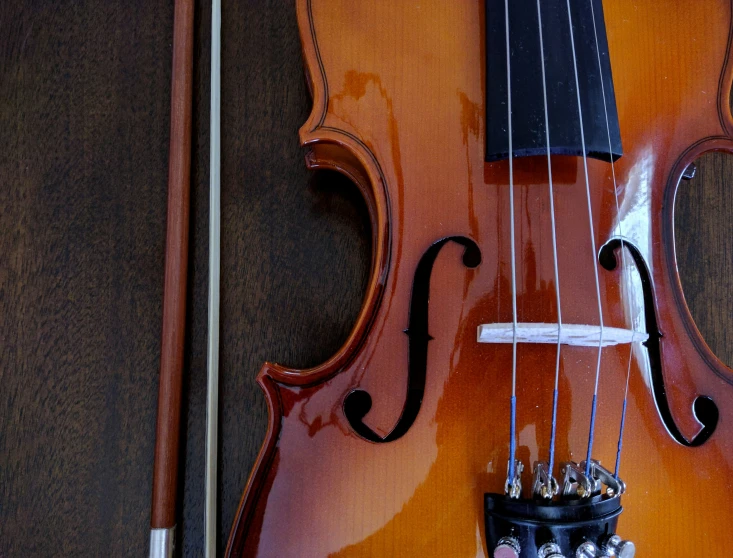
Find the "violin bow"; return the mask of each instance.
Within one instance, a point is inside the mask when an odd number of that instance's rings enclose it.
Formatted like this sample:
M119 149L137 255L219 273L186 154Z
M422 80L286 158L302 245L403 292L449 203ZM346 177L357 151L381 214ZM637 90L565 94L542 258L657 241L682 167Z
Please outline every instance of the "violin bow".
M170 140L166 247L160 370L152 498L150 542L150 558L172 557L175 541L177 476L178 472L183 366L185 335L185 310L188 255L190 179L191 155L191 121L193 68L194 0L175 0L174 16Z

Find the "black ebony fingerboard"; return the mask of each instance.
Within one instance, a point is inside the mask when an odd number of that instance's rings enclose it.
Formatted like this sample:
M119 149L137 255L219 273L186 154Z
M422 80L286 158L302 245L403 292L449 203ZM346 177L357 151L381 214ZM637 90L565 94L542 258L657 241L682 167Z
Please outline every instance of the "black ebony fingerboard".
M608 161L622 156L621 139L601 0L569 0L577 64L586 155ZM512 109L512 142L514 157L546 154L545 107L542 83L542 65L537 0L509 0L509 33ZM546 79L551 153L581 156L583 152L567 0L540 0ZM486 155L486 162L508 158L507 68L506 49L505 0L486 0ZM609 129L610 133L612 157L609 156ZM592 19L595 14L595 31Z

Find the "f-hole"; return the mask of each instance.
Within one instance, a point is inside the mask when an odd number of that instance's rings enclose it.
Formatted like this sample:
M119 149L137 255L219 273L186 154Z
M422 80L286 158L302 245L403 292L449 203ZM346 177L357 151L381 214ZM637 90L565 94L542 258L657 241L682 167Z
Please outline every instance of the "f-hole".
M353 430L361 437L374 443L385 443L399 439L409 430L417 417L422 403L425 389L427 365L428 343L432 338L428 331L430 280L434 264L443 246L449 242L454 242L465 247L462 260L466 268L475 268L481 263L481 253L476 243L471 239L461 236L451 236L437 241L424 253L419 262L414 275L409 312L408 327L404 332L408 337L409 348L408 355L408 382L406 400L400 417L397 423L387 436L383 437L375 432L362 421L372 406L372 399L368 392L361 390L354 390L347 395L343 404L344 413Z
M623 245L632 256L640 277L643 291L645 316L645 325L649 338L644 344L648 352L651 374L653 395L660 417L671 436L682 445L690 447L700 446L706 442L716 429L719 418L719 408L710 397L700 396L695 399L693 406L693 414L702 427L701 431L689 440L683 435L673 418L667 398L661 359L660 342L662 335L659 330L651 277L645 261L638 248L627 240L623 240ZM613 238L603 246L599 254L599 261L604 268L611 271L618 266L616 251L622 247L622 239Z

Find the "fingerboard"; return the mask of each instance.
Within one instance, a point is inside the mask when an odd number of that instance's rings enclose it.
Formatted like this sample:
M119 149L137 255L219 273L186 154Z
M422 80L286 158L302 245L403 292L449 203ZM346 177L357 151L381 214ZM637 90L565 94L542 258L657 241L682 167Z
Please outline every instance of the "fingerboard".
M551 154L583 156L584 152L581 137L581 111L585 145L585 155L607 161L616 160L623 154L602 4L602 0L569 0L570 16L568 12L568 0L540 0L540 15L537 0L509 0L509 37L507 41L505 0L486 0L485 58L486 62L486 147L485 160L489 162L509 158L509 147L507 58L507 42L510 51L509 61L512 107L512 157L547 155L547 140L545 122L545 105L549 122ZM541 24L546 90L546 103L543 85L540 40L540 20ZM575 48L571 40L571 20ZM580 112L578 105L578 91L580 99ZM576 87L576 64L578 83Z

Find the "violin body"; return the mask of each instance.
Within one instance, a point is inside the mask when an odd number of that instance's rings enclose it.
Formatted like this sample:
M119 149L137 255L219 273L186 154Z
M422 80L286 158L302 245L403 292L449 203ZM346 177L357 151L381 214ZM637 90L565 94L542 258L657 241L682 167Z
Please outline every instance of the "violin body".
M512 344L476 342L480 324L512 322L508 161L484 162L485 130L484 2L478 1L404 1L298 0L298 20L314 109L300 133L308 167L334 169L347 175L363 192L372 221L372 270L363 308L345 345L328 361L310 370L292 370L267 362L258 377L269 407L268 433L244 493L227 548L227 556L319 557L382 556L492 556L485 534L484 494L503 491L508 469ZM593 259L602 254L598 287L605 325L647 331L647 344L621 344L603 348L593 457L611 469L616 455L627 373L631 365L620 472L627 487L618 529L636 544L640 556L725 556L730 543L720 527L733 522L733 373L709 350L688 312L677 271L674 250L674 198L684 170L704 152L733 148L733 118L730 111L732 6L729 0L631 2L622 0L603 3L624 155L613 166L620 200L617 208L610 164L587 159L596 252L592 249L582 158L552 155L559 287L554 282L547 160L537 156L514 160L517 314L522 322L554 323L558 287L565 323L596 324L599 318ZM517 345L517 458L527 466L545 459L550 435L556 347L550 343ZM568 345L561 351L557 425L557 461L584 460L595 377L597 348Z

